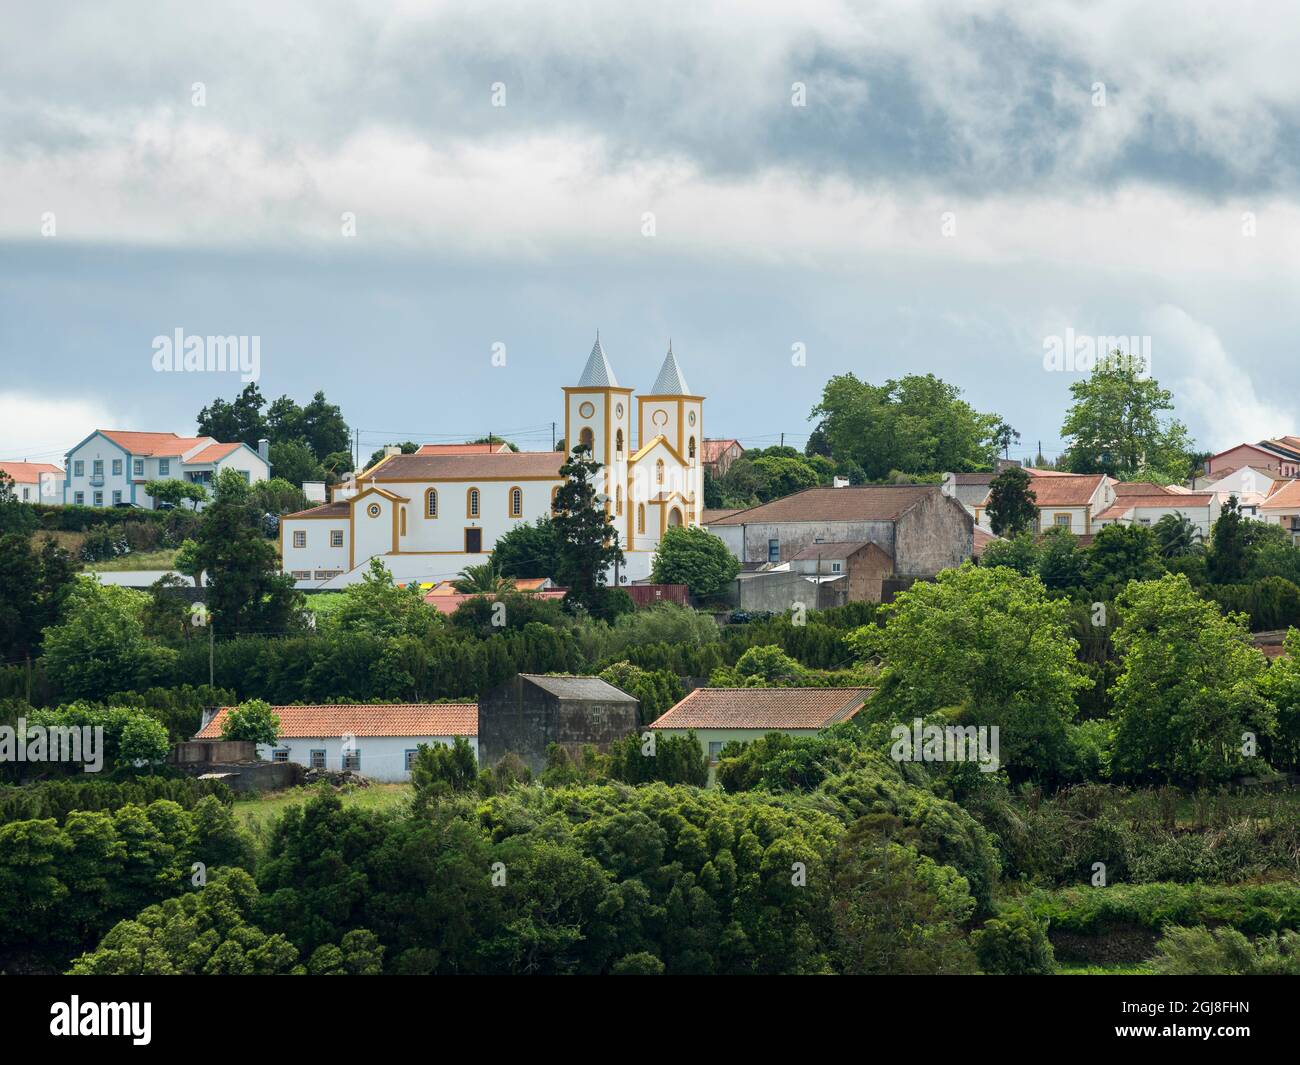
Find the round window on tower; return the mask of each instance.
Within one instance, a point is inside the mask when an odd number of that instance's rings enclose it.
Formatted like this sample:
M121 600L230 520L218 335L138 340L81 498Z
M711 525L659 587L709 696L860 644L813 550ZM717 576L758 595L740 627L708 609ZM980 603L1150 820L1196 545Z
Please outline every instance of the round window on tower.
M586 418L591 418L595 412L595 406L590 402L585 401L579 405L578 411L581 417Z
M624 414L624 406L621 402L616 405L616 417L621 419Z
M658 427L662 427L667 424L668 416L666 411L662 409L656 409L651 416L652 424Z
M696 423L696 412L692 410L688 414L688 423L693 427Z
M379 517L381 513L381 508L379 504L375 503L370 503L367 508L367 512L370 517L375 518Z

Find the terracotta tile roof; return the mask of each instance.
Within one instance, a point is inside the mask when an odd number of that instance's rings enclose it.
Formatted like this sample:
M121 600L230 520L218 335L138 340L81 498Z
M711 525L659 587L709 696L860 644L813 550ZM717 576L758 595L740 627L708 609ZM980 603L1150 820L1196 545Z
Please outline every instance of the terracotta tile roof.
M1281 453L1290 460L1300 459L1300 439L1292 436L1285 436L1261 441L1258 446Z
M1149 482L1116 482L1112 487L1117 497L1138 496L1148 496L1164 494L1172 494L1168 487Z
M362 475L363 482L417 482L466 479L505 480L515 477L546 478L560 479L559 469L567 457L561 452L513 452L467 455L427 455L417 454L392 456L376 468L373 475Z
M706 439L701 442L701 461L705 464L713 464L719 461L727 450L734 445L739 448L742 453L743 449L735 439Z
M23 484L33 484L38 483L41 474L55 474L61 477L65 474L60 467L46 463L33 463L18 461L0 461L0 472L4 473L16 483Z
M1081 476L1064 471L1030 467L1023 467L1027 473L1034 477L1068 477Z
M697 688L650 725L649 729L820 729L854 716L874 690L867 688Z
M133 431L99 430L101 434L120 446L133 455L146 456L175 457L183 454L204 442L215 443L210 437L180 437L173 433L137 432Z
M276 706L271 709L280 719L281 736L285 738L321 738L347 735L379 737L407 737L476 736L478 729L478 704L340 704L336 705ZM222 707L209 723L195 735L194 739L218 739L230 707Z
M1029 485L1029 491L1035 496L1038 507L1051 506L1084 506L1088 504L1105 478L1104 474L1084 475L1059 475L1038 477Z
M1210 507L1214 497L1213 493L1188 493L1186 494L1168 494L1145 496L1130 496L1119 499L1114 505L1099 514L1095 515L1095 520L1115 520L1136 509L1163 509L1180 511L1198 507Z
M976 526L973 533L973 557L980 558L986 546L993 541L1002 539L991 532L980 527Z
M846 559L868 545L869 541L850 541L846 542L830 542L816 543L792 556L788 561L815 560L819 558L826 560L833 560Z
M1300 508L1300 480L1292 480L1284 482L1280 482L1279 486L1261 505L1260 509L1291 509Z
M957 473L952 474L954 484L961 486L988 486L998 474L990 470L981 472Z
M323 518L332 517L347 518L350 512L350 503L346 500L340 500L293 513L284 515L281 520L285 520L297 518Z
M838 488L821 487L806 489L773 501L740 511L711 523L717 525L737 525L749 523L826 521L893 521L910 508L929 496L942 496L941 488L936 485L869 485Z
M700 521L702 525L708 525L721 519L740 512L741 508L705 508L701 513Z
M429 456L477 455L510 453L511 449L504 443L491 444L485 443L445 443L441 444L422 444L415 454Z
M191 463L214 463L219 461L243 446L239 443L218 443L214 442L190 457L187 461Z

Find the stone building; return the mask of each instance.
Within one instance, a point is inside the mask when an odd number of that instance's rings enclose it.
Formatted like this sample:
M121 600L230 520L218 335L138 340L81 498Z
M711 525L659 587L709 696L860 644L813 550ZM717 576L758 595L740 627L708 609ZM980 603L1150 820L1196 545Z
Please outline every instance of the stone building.
M518 674L511 680L481 695L478 706L478 751L480 764L489 768L509 751L519 755L536 775L545 767L547 747L553 742L562 745L576 761L584 745L592 745L604 753L612 743L637 730L639 701L599 678Z

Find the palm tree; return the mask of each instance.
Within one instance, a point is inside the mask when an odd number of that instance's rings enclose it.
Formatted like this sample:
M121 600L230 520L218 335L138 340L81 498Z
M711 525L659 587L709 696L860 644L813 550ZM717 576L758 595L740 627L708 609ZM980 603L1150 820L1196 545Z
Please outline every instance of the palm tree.
M1165 558L1177 558L1202 553L1204 549L1204 537L1202 531L1183 513L1165 514L1153 527L1153 532L1159 545L1161 556Z
M512 577L502 577L491 561L484 563L465 567L459 574L453 585L457 592L464 594L481 595L494 595L514 590L516 580Z

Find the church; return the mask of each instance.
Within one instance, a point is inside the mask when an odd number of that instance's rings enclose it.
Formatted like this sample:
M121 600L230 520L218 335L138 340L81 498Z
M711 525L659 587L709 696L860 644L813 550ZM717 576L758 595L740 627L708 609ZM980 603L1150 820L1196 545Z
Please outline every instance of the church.
M517 525L551 514L562 479L559 472L567 457L563 451L518 452L488 447L479 452L433 447L411 454L389 454L357 476L351 489L337 490L330 503L283 517L280 530L282 567L304 587L340 587L356 582L372 558L379 557L398 582L432 582L453 578L465 567L487 561L498 538ZM621 386L598 335L577 384L564 387L564 445L586 444L601 467L596 480L598 497L617 529L627 561L619 573L620 584L648 577L660 538L669 527L698 524L703 502L703 396L692 394L670 345L651 391L634 397L633 389Z

